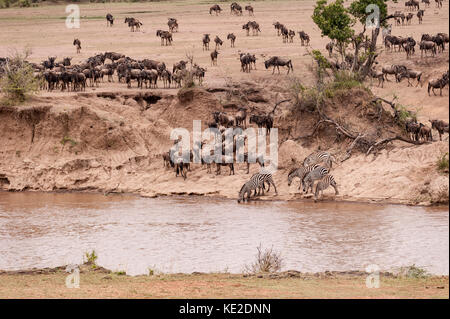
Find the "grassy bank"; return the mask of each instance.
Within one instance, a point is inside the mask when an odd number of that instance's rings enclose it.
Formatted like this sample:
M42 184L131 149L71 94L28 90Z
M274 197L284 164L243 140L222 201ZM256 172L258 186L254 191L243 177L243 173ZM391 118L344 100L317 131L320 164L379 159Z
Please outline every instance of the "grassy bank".
M449 276L435 276L419 277L395 276L387 273L380 275L380 288L366 288L366 280L367 274L359 272L331 272L311 274L307 274L291 271L269 275L215 274L205 274L201 273L187 274L164 274L148 276L128 276L121 273L114 273L100 267L94 269L84 264L81 268L79 288L66 288L65 281L68 274L63 267L49 269L0 273L0 298L449 298Z

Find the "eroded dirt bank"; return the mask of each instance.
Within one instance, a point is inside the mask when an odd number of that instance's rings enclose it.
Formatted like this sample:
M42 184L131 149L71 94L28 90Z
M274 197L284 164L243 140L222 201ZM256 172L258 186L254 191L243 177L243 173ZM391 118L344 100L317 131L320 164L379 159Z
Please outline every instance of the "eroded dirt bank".
M129 90L118 92L103 91L71 94L63 96L39 96L20 106L0 108L0 190L19 191L29 190L50 191L88 191L136 193L145 196L184 194L208 195L235 198L241 186L249 177L243 164L237 165L235 175L228 176L228 167L222 167L222 175L208 174L205 167L194 164L185 181L180 177L176 178L173 170L163 168L162 153L167 151L172 144L170 133L172 128L183 127L192 131L192 120L201 120L203 128L212 120L211 111L224 110L232 114L242 105L248 106L250 113L269 112L276 102L291 97L282 85L268 87L266 83L244 83L222 87L195 88L178 95L175 90L144 92ZM339 200L419 204L426 205L448 199L448 175L439 173L436 167L437 158L448 151L448 141L438 142L437 132L433 132L435 142L423 145L414 145L399 141L391 142L385 149L367 155L354 151L349 159L334 168L333 174L339 185L340 195L336 196L331 188L325 192L325 198ZM292 103L283 103L276 109L274 127L279 128L279 168L274 176L279 195L275 197L272 191L263 200L290 200L302 198L297 192L298 180L288 188L286 175L292 167L301 163L304 157L319 148L328 149L340 159L344 158L351 141L343 137L336 138L334 127L322 128L314 138L304 137L312 132L317 119L316 115L306 112L296 114ZM404 133L391 123L387 106L380 113L369 106L370 94L361 88L335 95L327 101L327 112L359 131L381 138ZM258 170L255 163L250 169L250 174Z

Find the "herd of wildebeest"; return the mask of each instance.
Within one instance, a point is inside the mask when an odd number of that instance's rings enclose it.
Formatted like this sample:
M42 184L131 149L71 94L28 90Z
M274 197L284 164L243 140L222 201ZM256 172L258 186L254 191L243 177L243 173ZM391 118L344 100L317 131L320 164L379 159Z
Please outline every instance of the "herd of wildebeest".
M207 69L189 61L181 60L173 65L171 70L164 62L150 59L137 60L116 52L106 52L97 54L78 64L71 64L72 57L66 57L59 61L53 55L40 63L29 63L35 72L35 76L41 79L41 89L51 90L84 91L88 85L97 86L106 77L108 82L114 82L113 76L117 75L117 81L127 84L129 89L133 80L139 88L157 88L158 80L162 81L164 88L170 88L173 82L176 87L181 87L189 80L197 80L201 85ZM314 194L315 199L327 187L332 186L338 195L337 183L330 173L332 165L336 161L333 155L327 152L319 151L305 158L303 165L290 171L288 175L289 186L294 177L299 177L304 192L313 191L314 182L317 182ZM447 33L423 34L418 44L412 37L403 37L392 35L392 24L382 29L383 42L386 52L405 52L407 60L414 54L417 43L421 52L421 57L435 56L445 51L445 45L449 43L449 37ZM218 129L223 141L226 128L246 128L247 117L250 123L269 130L273 127L273 114L252 114L248 116L246 108L240 108L233 117L225 112L213 112L209 127ZM271 172L265 170L264 157L257 157L256 161L262 169L255 174L240 189L238 202L249 199L254 190L253 196L264 194L266 183L269 191L271 184L277 193ZM372 69L370 75L379 81L378 86L383 86L384 81L389 81L388 75L394 75L396 82L401 82L403 78L407 78L409 87L412 79L417 81L416 87L421 84L422 72L408 68L404 65L383 65L381 70ZM437 130L442 141L442 134L449 132L449 124L441 120L431 120L431 128L413 119L404 125L413 141L432 141L432 129ZM395 26L409 26L415 15L411 12L415 11L420 25L425 17L425 9L421 9L418 0L409 0L405 2L406 14L399 11L394 12ZM168 30L156 30L156 36L161 38L161 46L170 46L174 41L174 33L180 32L177 18L168 18ZM163 154L164 167L172 167L176 174L186 179L192 164L179 161L174 163L170 151ZM352 55L347 55L345 61L339 63L331 58L337 43L331 41L325 47L329 57L329 67L337 69L349 69L354 63ZM281 67L287 67L287 73L293 71L292 60L273 55L264 62L265 69L273 68L272 74ZM273 23L277 36L281 36L283 43L293 43L296 32L277 21ZM256 54L238 52L242 72L249 72L256 67ZM449 82L449 70L439 77L428 82L428 95L436 89L442 90ZM234 163L226 160L223 155L222 161L202 164L207 166L207 170L211 173L211 165L216 165L216 175L220 174L221 166L229 166L229 175L234 174ZM257 36L261 31L260 25L255 21L249 21L242 26L246 36ZM215 46L211 54L211 65L217 65L219 51L224 43L217 34L214 39ZM126 17L124 21L132 32L139 32L143 23L134 17ZM310 46L310 36L302 30L297 32L302 46ZM239 16L243 15L243 8L234 1L230 6L230 14ZM210 34L204 34L202 40L202 51L209 51ZM221 15L222 8L216 4L209 8L209 14ZM231 47L235 47L236 35L228 32L227 37ZM114 27L114 18L109 12L106 17L108 27ZM75 38L73 42L77 53L81 53L81 41ZM244 153L243 161L246 165L248 174L250 165L248 153ZM254 8L248 4L245 8L249 16L254 16ZM8 59L0 57L0 75ZM367 51L370 45L367 37L362 46ZM442 0L435 0L437 9L442 7ZM421 0L427 9L430 5L430 0ZM225 154L226 144L222 144L222 153ZM233 155L236 151L234 143Z

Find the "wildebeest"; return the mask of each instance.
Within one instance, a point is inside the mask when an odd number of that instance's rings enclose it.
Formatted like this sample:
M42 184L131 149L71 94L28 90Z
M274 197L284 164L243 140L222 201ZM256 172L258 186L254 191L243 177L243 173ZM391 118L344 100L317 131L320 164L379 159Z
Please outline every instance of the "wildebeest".
M242 15L242 8L238 3L234 2L230 5L230 14Z
M217 124L222 125L226 127L233 127L234 123L235 123L235 119L233 116L229 115L225 112L222 112L216 111L212 113L214 120Z
M240 53L241 71L249 73L252 67L251 68L253 62L254 65L256 62L256 58L254 54L252 55L248 53ZM256 70L256 67L255 68Z
M209 45L210 39L209 34L204 34L202 41L203 45L203 50L209 50Z
M431 128L437 130L439 134L440 141L442 141L442 135L445 133L449 133L449 123L445 122L441 120L430 120L431 126Z
M410 10L415 10L415 9L419 10L420 9L419 2L420 1L413 0L409 0L405 2L405 7Z
M166 46L171 45L173 40L172 35L172 33L168 31L161 30L157 30L156 35L157 37L158 35L161 39L161 46L166 45Z
M245 8L246 11L248 11L249 15L252 16L254 15L254 8L250 5L246 5Z
M215 12L217 16L220 12L221 13L222 10L220 6L216 4L211 7L210 8L210 14L212 14L212 12Z
M119 53L113 52L105 52L104 55L104 57L109 59L114 62L115 61L116 61L122 58L125 58L125 55Z
M295 36L295 31L291 30L290 29L288 34L289 38L289 42L292 43Z
M217 58L219 53L216 48L213 52L212 51L210 55L211 57L211 65L217 65Z
M442 8L442 0L435 0L436 6L436 8Z
M220 47L218 46L222 46L223 42L217 35L214 40L215 44L215 48L216 50Z
M246 128L246 125L247 109L242 107L238 109L238 111L235 116L236 126L241 126L244 128Z
M274 22L273 25L276 30L277 30L277 34L279 37L282 27L283 29L284 25L277 21L278 22Z
M428 86L428 95L430 95L430 88L435 96L436 95L434 91L434 89L439 88L440 90L440 96L442 96L442 90L445 86L449 84L449 71L448 71L442 75L441 78L437 79L433 79L429 81Z
M418 141L419 139L420 124L415 120L410 120L405 123L405 129L406 131L409 135L410 139L414 141Z
M386 82L390 80L387 77L388 74L396 76L398 73L402 72L406 72L407 68L403 65L386 65L382 67L382 73L384 74Z
M231 42L231 47L234 47L235 45L236 35L235 37L234 33L229 33L227 36L227 40L230 40Z
M272 66L273 66L273 74L272 72L273 75L276 67L278 69L278 73L280 73L279 66L286 67L288 68L287 75L292 70L293 72L293 68L291 60L284 59L277 56L274 56L264 62L265 66L266 70L267 69Z
M112 27L113 25L114 19L113 17L109 12L106 16L107 23L107 27L110 26Z
M418 140L420 141L421 139L425 141L432 141L432 129L429 127L421 123L419 125Z
M417 81L416 88L420 83L422 88L421 78L422 74L422 72L420 71L408 69L405 72L404 70L396 75L396 78L397 82L402 82L400 81L404 78L407 78L408 82L408 87L411 86L410 78L411 79L417 79Z
M383 89L385 79L384 78L384 73L381 71L377 71L372 68L370 71L370 74L372 78L374 78L378 79L378 87L379 87L381 83L381 86Z
M265 127L270 133L270 130L273 126L273 117L270 115L260 115L252 114L249 118L249 122L250 124L254 123L257 124L258 128L262 128Z
M411 24L412 19L414 15L413 13L408 13L407 17L406 15L406 20L407 24Z
M420 42L419 45L421 52L421 57L423 57L423 55L424 51L426 56L429 50L434 58L437 52L436 46L437 47L435 42L431 41L426 41L424 40Z
M334 42L330 42L326 44L326 50L328 51L329 57L331 57L334 46Z
M178 26L177 19L173 18L168 18L168 21L169 31L173 33L174 32L178 32Z
M250 28L252 31L252 35L258 35L259 31L260 33L261 31L259 27L259 24L255 21L248 21L247 23L242 26L242 29L246 30L246 35L249 36Z
M298 33L301 40L301 45L304 46L306 42L306 46L308 46L310 41L310 38L308 34L302 30L303 31L299 31Z
M430 0L421 0L422 3L425 3L425 7L429 7L430 5Z
M422 9L417 12L417 16L419 21L419 24L422 24L424 14L424 10Z
M130 28L131 32L140 31L140 26L143 25L139 20L132 17L126 17L124 21L124 23L127 23Z
M173 69L172 72L174 73L178 70L182 70L186 69L187 61L184 61L182 60L178 62L173 65Z
M76 52L77 54L80 53L81 49L81 42L77 37L75 40L74 38L73 45L76 46Z

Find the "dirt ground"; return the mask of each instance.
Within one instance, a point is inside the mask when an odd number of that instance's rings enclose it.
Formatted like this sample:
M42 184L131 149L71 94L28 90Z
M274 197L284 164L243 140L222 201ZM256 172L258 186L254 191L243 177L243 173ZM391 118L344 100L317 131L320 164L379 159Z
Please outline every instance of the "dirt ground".
M83 265L80 274L79 288L67 288L65 282L68 274L63 268L0 273L0 298L195 298L324 298L359 298L363 299L372 298L392 299L397 298L425 299L448 298L449 288L448 276L435 276L415 278L380 274L379 288L367 288L366 283L367 274L359 272L330 272L309 274L292 271L272 274L250 275L221 273L167 274L157 274L150 276L137 276L133 277L118 273L113 273L102 268L94 269Z
M169 138L170 130L175 127L192 128L192 120L211 121L211 112L217 110L235 111L235 106L227 103L221 90L232 82L245 92L247 106L252 110L267 112L278 101L289 96L288 90L293 80L298 78L304 85L313 85L314 79L311 69L312 61L306 51L319 48L325 55L325 45L329 40L322 37L311 19L314 1L254 1L255 16L230 16L228 2L219 2L224 10L220 16L209 15L210 1L170 1L166 2L81 4L81 29L66 29L64 5L0 10L0 29L7 31L0 33L0 56L7 56L12 50L27 47L34 49L30 61L39 62L51 55L59 57L72 56L75 64L98 52L117 51L137 59L148 58L164 61L170 68L173 63L186 58L186 53L193 53L195 62L207 68L204 89L193 89L193 100L182 104L178 99L176 89L128 90L125 83L101 83L99 88L87 88L85 93L43 92L21 106L0 108L0 130L5 133L0 137L0 190L66 190L139 193L144 196L179 194L197 194L235 198L240 187L249 176L240 166L235 176L228 176L228 168L223 168L222 175L207 174L205 168L194 166L186 181L164 168L160 156L172 143ZM376 156L355 155L332 172L338 182L341 194L335 200L376 201L427 205L448 195L448 175L437 173L436 160L448 150L448 141L439 142L434 131L434 143L418 146L397 142ZM448 120L449 113L448 86L443 90L443 96L427 96L427 79L441 75L449 67L449 46L435 57L420 58L420 51L408 61L404 52L381 52L378 64L406 63L409 67L423 71L424 87L407 87L407 83L386 82L384 88L371 87L375 95L391 100L396 95L398 102L417 112L424 123L433 118ZM300 161L319 146L305 145L288 138L284 132L279 147L280 170L274 175L280 196L269 195L266 199L298 199L296 184L288 188L285 176L293 159ZM409 26L393 27L392 34L420 38L422 33L447 32L449 25L448 2L443 2L443 9L426 8L423 24L419 25L416 16ZM278 20L294 31L304 30L311 35L310 47L301 47L298 35L292 43L284 44L271 24ZM270 70L265 70L263 61L274 54L292 59L294 70L293 75L272 75ZM219 54L218 66L210 66L210 52L201 51L201 39L204 32L220 36L224 42ZM171 47L161 46L155 29L167 29L167 17L177 18L180 26ZM239 51L257 54L257 69L248 74L240 72ZM249 20L257 20L263 32L258 36L246 36L241 26ZM275 116L275 128L290 124L287 102ZM125 16L134 16L143 22L142 32L131 32L123 21ZM231 48L225 36L232 31L237 35L236 48ZM107 28L105 16L108 11L116 17L114 28ZM82 43L82 54L76 54L72 41L78 37ZM404 10L404 3L389 3L389 11ZM326 196L332 198L333 190L326 190ZM258 169L253 164L252 173Z

